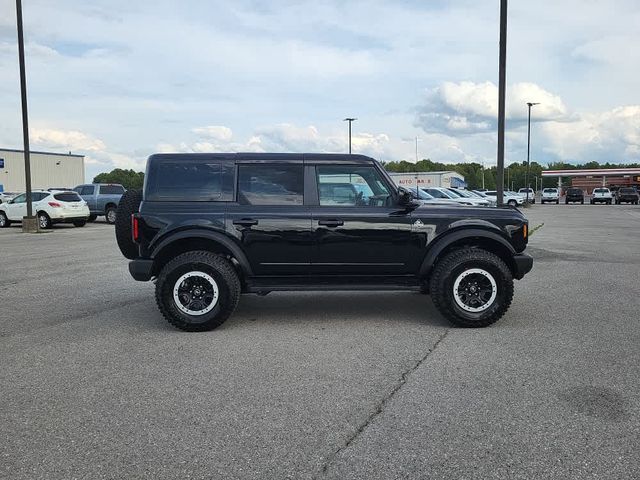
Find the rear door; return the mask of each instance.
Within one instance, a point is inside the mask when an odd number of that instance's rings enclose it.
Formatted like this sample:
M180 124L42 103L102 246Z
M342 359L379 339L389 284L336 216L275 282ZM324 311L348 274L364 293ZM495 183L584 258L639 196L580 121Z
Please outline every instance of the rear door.
M392 187L372 163L354 164L339 163L311 165L306 166L314 179L317 192L317 200L312 208L312 225L315 241L311 272L315 275L395 275L415 272L415 265L420 257L416 245L411 245L411 212L396 205Z
M287 155L280 158L276 155L267 161L248 158L239 160L236 169L236 201L228 206L226 220L226 229L240 242L255 275L308 275L313 241L311 231L311 215L309 207L304 203L304 169L302 155Z

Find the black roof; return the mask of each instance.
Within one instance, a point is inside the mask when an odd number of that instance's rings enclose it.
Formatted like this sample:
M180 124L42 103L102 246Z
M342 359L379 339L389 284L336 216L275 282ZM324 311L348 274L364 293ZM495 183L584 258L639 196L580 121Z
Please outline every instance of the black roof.
M298 162L308 161L324 163L371 163L374 159L365 155L355 154L308 153L271 153L239 152L237 153L160 153L151 155L148 160L176 159L193 160L211 160L215 159L219 161L225 160L230 161L265 163L268 162L300 163Z

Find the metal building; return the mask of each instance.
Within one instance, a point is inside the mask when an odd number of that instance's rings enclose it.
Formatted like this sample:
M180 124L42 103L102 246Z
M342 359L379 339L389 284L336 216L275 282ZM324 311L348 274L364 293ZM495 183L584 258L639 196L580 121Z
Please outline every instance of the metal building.
M438 171L434 172L419 172L401 173L389 172L389 174L397 186L402 186L408 188L416 188L417 185L419 188L438 187L453 187L455 188L466 187L466 183L464 180L464 176L454 171Z
M62 188L71 188L85 182L84 157L83 155L30 151L31 169L31 181L33 189ZM24 154L23 150L5 149L0 148L0 191L13 192L24 192L26 188L25 181Z

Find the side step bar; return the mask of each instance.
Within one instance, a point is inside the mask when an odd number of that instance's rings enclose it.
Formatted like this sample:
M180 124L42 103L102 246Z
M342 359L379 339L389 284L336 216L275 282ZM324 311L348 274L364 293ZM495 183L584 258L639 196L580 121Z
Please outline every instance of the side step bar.
M243 293L254 293L264 295L272 291L419 291L421 286L419 280L414 276L380 277L371 277L364 276L360 277L315 277L311 278L301 277L264 277L248 279Z

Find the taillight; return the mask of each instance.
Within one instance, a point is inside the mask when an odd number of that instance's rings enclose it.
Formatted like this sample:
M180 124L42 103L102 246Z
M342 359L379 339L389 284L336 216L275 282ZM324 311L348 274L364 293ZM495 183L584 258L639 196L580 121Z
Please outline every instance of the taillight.
M54 208L60 208L63 206L59 203L55 202L48 202L48 205Z
M137 243L139 239L139 218L134 215L136 214L132 214L131 216L132 228L132 237L133 241Z
M523 226L523 238L526 239L527 239L528 233L528 225L525 223Z

